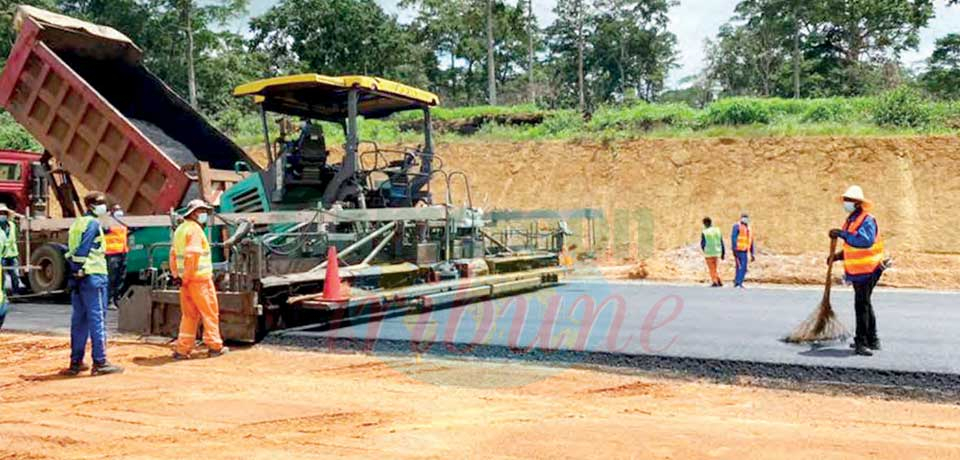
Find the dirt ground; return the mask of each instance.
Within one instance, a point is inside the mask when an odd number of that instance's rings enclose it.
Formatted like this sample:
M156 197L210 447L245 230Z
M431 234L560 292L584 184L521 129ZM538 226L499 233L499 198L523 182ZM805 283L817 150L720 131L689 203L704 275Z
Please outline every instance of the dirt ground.
M121 376L61 378L54 374L67 357L67 338L4 333L0 337L0 459L89 458L326 458L343 456L373 458L750 458L885 459L960 458L960 406L839 396L647 378L579 369L554 369L515 364L407 359L282 350L258 345L221 358L170 363L166 347L129 341L110 344L109 352L127 371Z
M587 240L584 222L569 222L576 235L570 238L577 254L591 253L597 266L635 265L630 271L663 281L706 281L706 270L697 251L702 218L710 215L729 240L730 228L743 210L750 213L761 254L749 277L755 281L775 283L823 283L824 261L829 245L827 230L841 225L845 216L838 197L849 184L860 184L871 200L889 251L898 264L881 282L889 286L960 290L960 228L954 221L956 203L960 203L960 139L956 136L908 136L900 137L845 137L652 139L607 143L564 141L542 142L460 142L439 144L436 149L446 170L468 173L474 205L486 209L568 209L586 207L602 209L606 219L597 223L596 245ZM459 205L467 199L459 180L454 185L454 201ZM433 185L435 197L442 202L446 187L439 178ZM725 269L732 280L733 263L728 259Z

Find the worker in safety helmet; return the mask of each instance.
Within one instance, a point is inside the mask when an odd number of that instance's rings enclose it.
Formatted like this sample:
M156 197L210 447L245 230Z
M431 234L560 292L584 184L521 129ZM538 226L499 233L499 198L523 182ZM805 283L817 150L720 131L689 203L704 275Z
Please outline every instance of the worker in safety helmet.
M126 258L129 251L128 228L122 220L124 214L122 208L118 205L114 205L110 212L112 223L105 234L104 238L106 247L105 251L108 265L109 277L109 296L111 308L115 308L120 297L126 277Z
M71 349L70 366L60 373L64 375L76 375L87 368L83 362L87 340L92 343L93 375L120 373L123 369L108 362L106 355L106 312L108 300L108 273L104 247L104 235L98 219L107 215L107 198L102 192L91 192L83 199L88 212L76 218L69 229L67 258L72 275L70 279L72 308L71 329Z
M210 245L204 230L210 219L212 207L202 200L197 199L189 202L183 215L184 220L175 231L173 245L170 255L169 264L173 277L182 280L180 295L181 319L178 339L173 355L174 359L188 359L195 345L198 323L203 322L203 339L209 350L209 357L215 357L226 353L230 350L223 345L219 325L219 306L213 279L213 269Z
M2 258L2 263L4 275L8 282L3 285L14 294L21 292L21 284L19 274L19 237L16 224L17 213L11 209L4 203L0 203L0 258Z
M711 280L711 287L722 287L723 285L718 272L718 266L719 260L725 259L725 247L721 230L713 225L710 217L703 218L703 227L700 245L703 252Z
M846 279L853 285L855 296L856 329L853 347L857 355L872 356L871 350L880 350L880 341L877 334L876 319L871 299L873 291L885 268L884 246L876 219L870 212L872 204L866 200L861 187L854 185L849 187L842 197L844 210L848 216L842 228L829 230L830 238L839 238L843 240L842 250L833 256L833 260L843 260Z
M749 224L750 221L748 213L742 213L741 217L739 222L733 225L731 236L731 245L734 251L734 255L736 264L736 271L734 285L737 288L744 288L743 284L748 268L748 254L750 263L755 261L755 246L754 241L755 235Z

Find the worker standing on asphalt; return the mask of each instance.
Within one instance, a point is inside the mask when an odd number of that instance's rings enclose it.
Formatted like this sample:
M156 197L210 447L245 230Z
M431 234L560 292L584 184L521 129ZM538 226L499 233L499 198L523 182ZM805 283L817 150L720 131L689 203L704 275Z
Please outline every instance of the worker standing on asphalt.
M3 284L15 294L20 292L21 285L19 277L19 258L18 235L16 223L16 212L8 208L6 204L0 202L0 257L2 257L2 263L4 275L10 282Z
M845 278L854 286L855 296L856 329L853 347L857 355L872 356L871 350L881 350L876 327L876 319L871 299L873 291L885 268L884 246L875 217L868 213L871 205L865 198L861 187L854 185L849 187L842 197L844 210L849 214L842 228L830 230L829 237L842 239L844 243L841 251L834 255L833 260L844 260Z
M116 224L110 226L104 237L106 244L106 253L109 275L109 296L111 308L115 309L122 293L126 275L126 258L129 251L128 234L128 228L121 219L124 214L119 204L114 206L110 214Z
M743 283L747 272L748 262L748 252L750 262L755 261L755 254L754 235L752 230L749 225L749 214L743 213L738 223L733 225L731 237L731 244L734 250L736 266L736 272L734 284L736 288L744 288Z
M712 284L711 287L722 287L723 285L718 272L718 258L721 260L725 259L725 248L720 228L712 226L712 221L710 217L705 217L702 222L704 227L702 232L700 245L705 258Z
M203 327L203 339L209 350L209 357L215 357L226 353L230 350L223 345L219 327L219 308L213 278L213 269L210 246L204 228L208 222L212 209L204 200L196 199L189 202L184 215L184 220L175 231L169 263L173 277L183 280L180 292L181 321L174 359L187 359L195 345L198 323L202 321Z
M112 374L122 372L122 368L108 363L106 355L106 309L108 301L108 274L104 248L104 235L98 218L105 216L107 212L106 196L100 192L91 192L83 199L88 212L76 218L69 229L67 258L72 276L70 280L71 288L71 299L73 311L71 321L71 351L70 366L60 373L64 375L76 375L86 369L83 362L87 340L91 341L93 364L92 375Z

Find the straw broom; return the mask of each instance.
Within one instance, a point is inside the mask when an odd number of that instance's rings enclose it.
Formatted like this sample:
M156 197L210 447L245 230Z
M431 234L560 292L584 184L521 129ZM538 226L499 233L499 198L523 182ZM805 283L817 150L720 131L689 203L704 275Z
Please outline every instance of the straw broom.
M787 343L812 343L844 340L850 336L849 331L835 314L830 302L830 295L832 283L832 270L837 244L837 238L831 238L830 252L824 292L822 299L817 309L789 335L783 339Z

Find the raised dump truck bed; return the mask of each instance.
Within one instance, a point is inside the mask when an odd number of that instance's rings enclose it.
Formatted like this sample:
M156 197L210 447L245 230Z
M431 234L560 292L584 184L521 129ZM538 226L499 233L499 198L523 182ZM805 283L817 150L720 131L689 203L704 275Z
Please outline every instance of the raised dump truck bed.
M257 168L241 149L216 129L160 80L146 69L141 60L142 52L127 37L115 30L29 7L20 6L14 23L20 32L0 79L0 104L22 125L26 128L63 167L88 188L104 191L132 215L162 214L198 193L183 167L205 161L210 168L233 170L238 160Z

